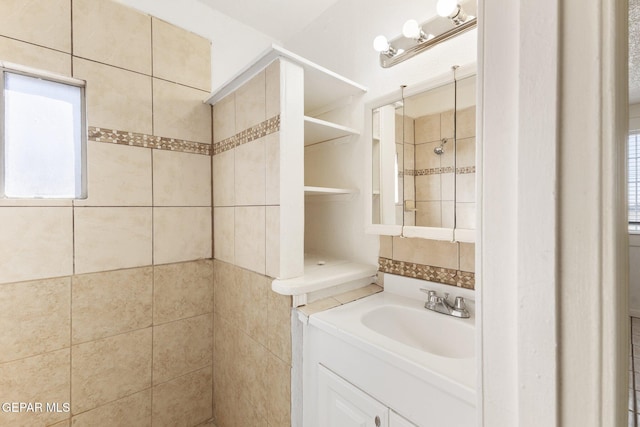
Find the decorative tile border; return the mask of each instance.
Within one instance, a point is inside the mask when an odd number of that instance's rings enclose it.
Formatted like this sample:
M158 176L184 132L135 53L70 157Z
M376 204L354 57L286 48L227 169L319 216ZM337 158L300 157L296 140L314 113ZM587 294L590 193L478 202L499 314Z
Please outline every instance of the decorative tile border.
M210 156L213 149L210 144L189 141L150 135L138 133L100 128L90 126L88 130L88 139L91 141L141 147L155 149L181 152L198 154Z
M238 133L233 136L217 142L213 144L213 156L232 149L241 145L263 137L280 130L280 115L277 115L260 123L252 127Z
M445 167L422 169L408 169L398 172L399 176L421 176L442 174L449 173L453 173L455 169L451 166L447 166L449 167ZM475 166L470 166L468 167L462 167L456 168L456 174L462 174L475 173Z
M420 279L470 289L475 289L475 274L471 272L466 272L458 270L406 262L379 257L378 263L380 272L393 274Z

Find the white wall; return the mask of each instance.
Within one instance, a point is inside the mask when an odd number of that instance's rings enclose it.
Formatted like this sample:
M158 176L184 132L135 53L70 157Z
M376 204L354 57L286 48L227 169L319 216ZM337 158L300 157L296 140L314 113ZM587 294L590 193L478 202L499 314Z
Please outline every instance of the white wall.
M212 75L212 90L221 86L262 52L278 41L211 8L196 0L165 1L157 0L116 0L178 26L200 35L212 41L211 69Z

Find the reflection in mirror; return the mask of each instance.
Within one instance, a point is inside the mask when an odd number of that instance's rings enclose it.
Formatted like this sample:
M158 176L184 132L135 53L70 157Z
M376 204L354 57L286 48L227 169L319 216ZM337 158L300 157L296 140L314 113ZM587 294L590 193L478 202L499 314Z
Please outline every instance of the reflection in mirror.
M450 83L410 97L405 98L405 134L411 135L405 139L405 225L410 225L441 228L454 228L454 165L455 160L454 117L453 113L455 104L454 84Z
M403 182L401 172L403 168L402 134L403 130L402 121L403 114L402 101L386 105L373 110L372 129L373 140L372 149L372 159L373 165L372 172L373 186L372 209L372 224L402 225Z
M425 237L423 230L428 230L429 238L474 242L475 214L475 117L476 77L471 75L407 97L400 100L374 109L372 119L373 129L373 170L372 223L384 225L403 225L402 234ZM455 229L455 238L451 231Z

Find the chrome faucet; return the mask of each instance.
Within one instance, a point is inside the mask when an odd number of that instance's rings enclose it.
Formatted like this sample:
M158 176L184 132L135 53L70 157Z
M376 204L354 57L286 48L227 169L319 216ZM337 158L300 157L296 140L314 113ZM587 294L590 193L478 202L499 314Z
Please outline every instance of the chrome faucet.
M452 304L448 301L449 294L445 292L444 297L439 297L435 291L422 288L419 290L428 294L428 299L425 303L424 308L443 314L449 315L462 318L469 318L470 314L466 307L465 301L463 297L456 297L454 303Z

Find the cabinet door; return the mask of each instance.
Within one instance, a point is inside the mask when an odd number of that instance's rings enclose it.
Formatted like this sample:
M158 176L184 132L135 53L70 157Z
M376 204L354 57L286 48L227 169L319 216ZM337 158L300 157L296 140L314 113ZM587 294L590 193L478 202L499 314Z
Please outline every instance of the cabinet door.
M390 410L389 419L389 427L417 427L417 426L398 414L392 410Z
M319 399L318 414L318 426L323 427L388 427L388 408L356 387L322 366L318 365L319 370L318 375Z

